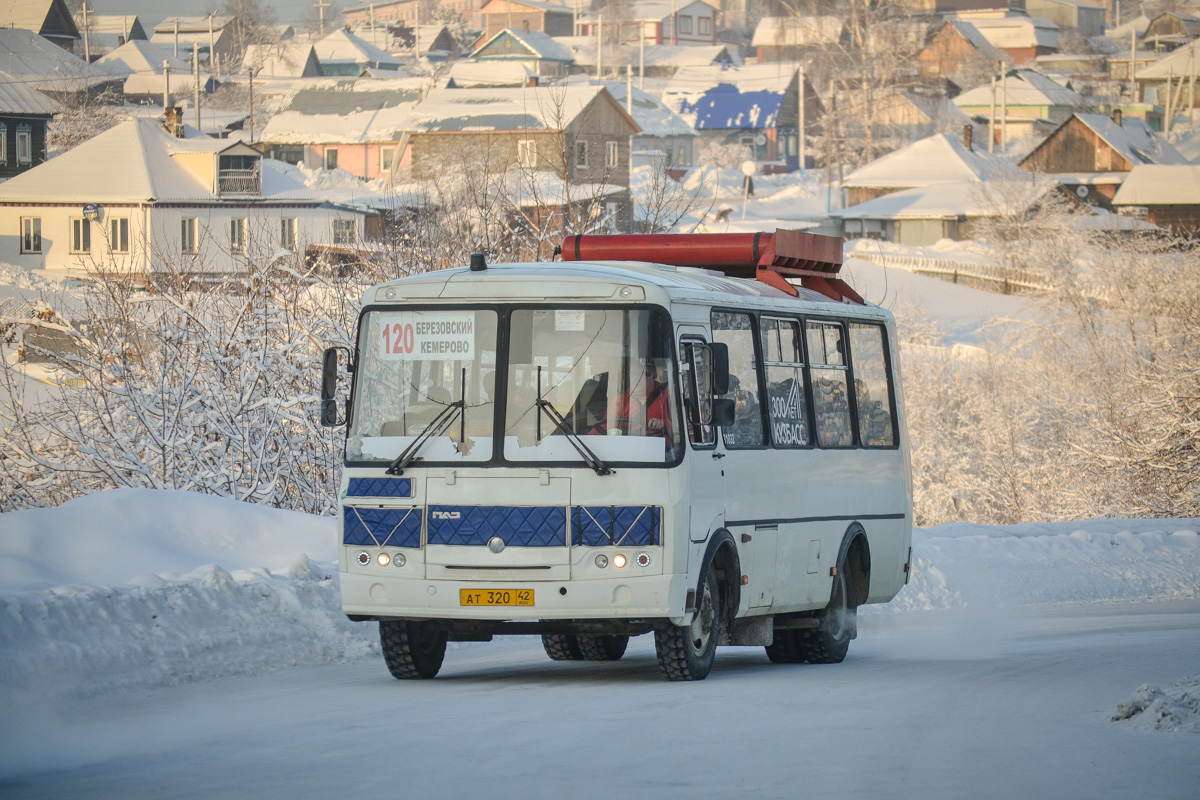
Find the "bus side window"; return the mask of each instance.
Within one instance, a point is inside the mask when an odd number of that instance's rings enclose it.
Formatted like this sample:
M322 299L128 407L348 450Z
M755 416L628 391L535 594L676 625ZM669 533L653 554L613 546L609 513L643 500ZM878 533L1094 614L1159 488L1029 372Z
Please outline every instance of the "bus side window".
M814 404L815 422L818 443L823 447L850 447L854 444L849 402L842 327L837 323L810 321L807 325L807 337Z
M768 409L772 444L778 448L807 446L810 442L807 396L801 351L799 324L796 320L763 317L760 321L767 386Z
M869 324L851 323L849 327L849 338L855 378L854 383L858 417L859 440L864 447L892 447L896 443L891 390L885 352L885 344L882 326Z
M721 428L724 446L730 449L760 447L765 444L752 319L750 314L714 311L712 315L713 341L727 344L729 351L730 375L729 392L722 397L735 400L735 420L732 426Z
M681 345L683 360L681 371L683 386L683 395L689 439L694 446L705 447L715 444L715 429L712 423L712 358L711 349L702 342L685 340Z

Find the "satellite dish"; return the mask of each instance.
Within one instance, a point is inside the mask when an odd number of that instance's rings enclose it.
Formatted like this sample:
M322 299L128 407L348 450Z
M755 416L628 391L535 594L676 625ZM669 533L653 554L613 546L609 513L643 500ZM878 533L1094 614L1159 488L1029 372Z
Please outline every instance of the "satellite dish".
M1087 197L1089 193L1088 187L1084 185L1078 185L1075 191L1078 197L1082 199Z
M745 176L753 176L757 171L757 165L755 161L751 160L745 160L741 166L741 170Z

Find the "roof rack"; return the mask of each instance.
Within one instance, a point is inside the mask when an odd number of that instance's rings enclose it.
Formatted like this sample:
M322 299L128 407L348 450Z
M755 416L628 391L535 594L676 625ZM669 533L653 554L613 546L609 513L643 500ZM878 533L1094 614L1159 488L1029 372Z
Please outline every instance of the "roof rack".
M713 269L732 277L755 279L797 297L799 292L786 278L799 278L802 286L838 301L864 302L861 296L838 277L843 262L841 238L777 228L773 233L587 235L566 236L559 250L563 260L638 261Z

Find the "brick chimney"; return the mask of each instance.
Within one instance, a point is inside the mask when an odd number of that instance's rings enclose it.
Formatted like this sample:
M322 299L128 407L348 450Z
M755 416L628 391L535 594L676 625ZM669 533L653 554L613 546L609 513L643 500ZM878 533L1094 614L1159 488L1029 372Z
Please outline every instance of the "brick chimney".
M167 107L164 111L164 126L168 133L178 138L183 138L184 134L184 127L182 111L181 107Z
M968 124L963 127L963 145L969 152L972 148L973 126Z
M1118 108L1114 108L1112 114L1112 119L1114 123L1118 126L1122 126L1122 111Z
M527 87L539 87L539 76L533 75L528 77L527 82Z

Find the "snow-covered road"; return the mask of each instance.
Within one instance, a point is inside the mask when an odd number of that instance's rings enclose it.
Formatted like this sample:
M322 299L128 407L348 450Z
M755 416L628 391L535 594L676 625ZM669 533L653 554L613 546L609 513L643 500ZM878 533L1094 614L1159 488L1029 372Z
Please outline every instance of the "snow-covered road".
M705 682L674 684L661 680L648 636L633 640L626 659L616 664L551 663L535 638L505 638L489 644L454 644L440 677L428 682L395 682L379 658L76 701L63 705L36 695L21 709L6 708L4 726L20 724L24 735L6 739L3 797L289 797L696 797L1195 798L1200 784L1200 736L1111 722L1115 707L1143 682L1165 685L1200 670L1200 601L1176 600L1141 604L1084 604L986 613L970 610L868 616L845 664L831 666L771 665L760 648L721 649L712 675Z

